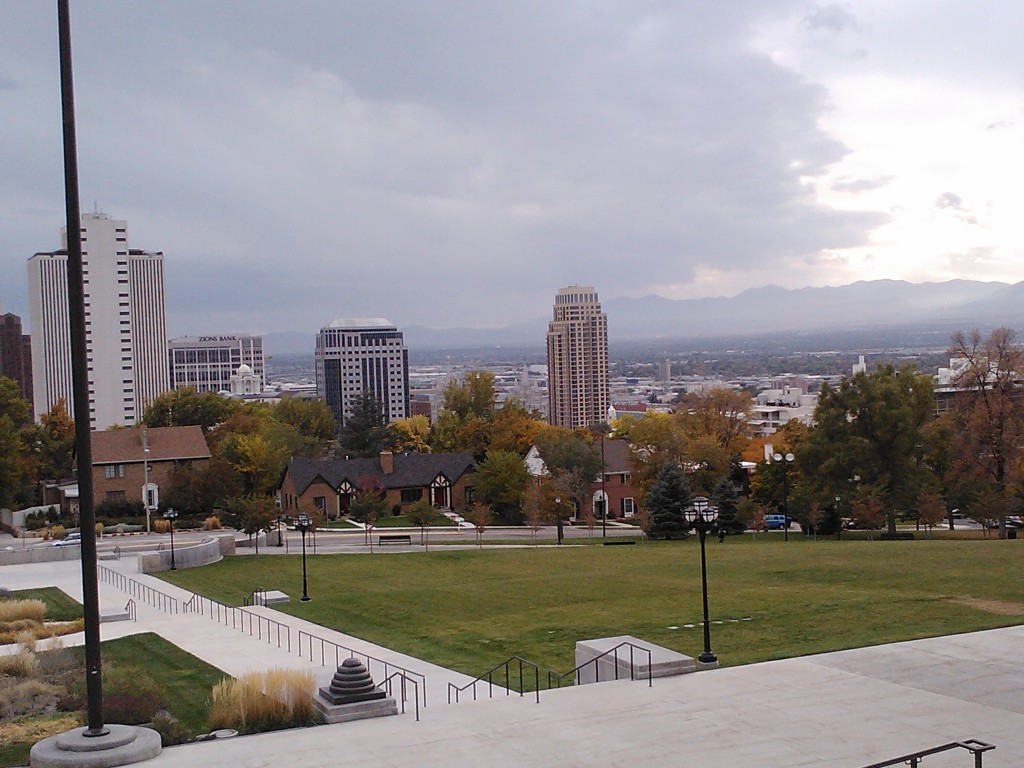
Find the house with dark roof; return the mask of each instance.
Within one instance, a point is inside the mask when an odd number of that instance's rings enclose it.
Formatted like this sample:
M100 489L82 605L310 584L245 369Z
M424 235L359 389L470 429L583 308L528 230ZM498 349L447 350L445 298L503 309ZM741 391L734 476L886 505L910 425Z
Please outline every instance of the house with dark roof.
M602 501L607 497L608 519L633 517L639 510L640 489L633 484L631 476L631 461L628 441L621 439L605 439L604 444L604 471L591 482L588 496L583 500L584 508L577 510L576 516L580 517L587 513L593 513L597 519L601 519ZM548 475L548 470L536 446L532 446L524 459L531 475L537 479Z
M467 453L430 454L382 452L378 457L347 459L311 459L293 456L285 469L278 491L280 508L287 514L295 512L300 504L320 510L332 519L345 514L353 497L366 488L377 488L386 494L389 511L397 507L403 510L426 498L434 507L464 511L473 500L474 457Z
M160 487L168 488L174 467L183 464L205 464L212 456L200 426L180 426L155 428L143 427L92 432L92 472L95 501L143 501L144 485L149 492L149 506L154 509L158 506Z

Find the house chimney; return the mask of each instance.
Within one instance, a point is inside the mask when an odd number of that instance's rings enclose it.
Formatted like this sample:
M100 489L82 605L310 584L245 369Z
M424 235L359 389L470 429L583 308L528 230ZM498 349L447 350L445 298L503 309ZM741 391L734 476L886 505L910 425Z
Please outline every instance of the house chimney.
M390 451L381 451L379 457L381 468L384 474L391 474L394 470L394 454Z

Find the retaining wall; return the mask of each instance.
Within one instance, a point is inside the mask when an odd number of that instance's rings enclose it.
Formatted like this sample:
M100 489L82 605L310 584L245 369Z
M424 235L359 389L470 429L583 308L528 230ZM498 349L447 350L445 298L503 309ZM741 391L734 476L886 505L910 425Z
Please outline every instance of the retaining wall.
M193 544L180 547L176 546L174 550L176 568L188 568L204 566L220 560L224 555L233 555L235 551L235 542L232 534L208 538L198 544ZM138 556L140 572L147 573L169 570L171 563L171 552L169 548L158 552L143 553Z

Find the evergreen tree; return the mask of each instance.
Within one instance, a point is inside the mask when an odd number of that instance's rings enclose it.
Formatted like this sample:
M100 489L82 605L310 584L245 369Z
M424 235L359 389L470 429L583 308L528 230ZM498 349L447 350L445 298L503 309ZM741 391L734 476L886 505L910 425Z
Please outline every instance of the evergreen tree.
M720 529L724 529L728 533L742 533L744 529L743 523L738 520L739 495L736 487L730 476L724 476L717 483L712 493L711 504L718 509L718 520Z
M645 495L645 506L651 514L652 522L649 533L650 538L681 539L686 537L688 529L683 512L691 504L691 492L688 480L676 462L665 462Z
M374 457L379 455L381 451L391 450L398 440L393 427L386 420L383 407L379 400L370 392L364 392L353 399L352 413L346 418L339 434L339 443L343 453L351 457Z

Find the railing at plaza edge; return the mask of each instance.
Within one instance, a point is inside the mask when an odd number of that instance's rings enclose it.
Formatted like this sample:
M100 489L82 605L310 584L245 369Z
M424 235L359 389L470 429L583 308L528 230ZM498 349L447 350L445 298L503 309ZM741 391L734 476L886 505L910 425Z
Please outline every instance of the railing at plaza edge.
M250 636L269 643L276 642L277 648L286 649L290 653L292 649L291 628L287 625L236 606L229 606L198 594L193 594L192 598L183 604L182 611L198 613L238 631L247 632Z
M521 698L526 690L524 672L526 666L534 671L534 686L536 701L539 705L540 683L539 666L519 656L513 656L463 686L458 686L454 683L448 683L448 703L451 705L453 692L455 703L459 703L461 693L467 690L472 690L473 700L477 701L477 686L486 684L488 697L493 699L495 686L494 675L500 670L504 670L504 686L498 684L499 692L503 690L506 696L517 691ZM511 671L516 666L518 670L518 688L513 688Z
M963 741L952 742L928 749L912 753L888 760L872 764L863 768L885 768L902 764L906 764L913 768L918 768L922 762L922 758L955 749L963 749L969 751L973 756L973 762L974 768L983 768L983 754L987 751L995 749L994 745L972 739L962 740Z
M166 613L177 614L179 610L179 603L178 599L117 571L106 567L97 563L99 580L125 592L155 608Z
M581 681L581 671L593 664L594 668L595 682L601 682L601 666L600 662L610 656L614 667L614 680L620 679L620 649L628 648L629 668L629 678L633 680L647 678L649 686L653 686L652 661L652 652L648 649L634 644L628 641L624 641L618 645L585 662L568 672L560 674L553 670L548 670L548 688L559 688L563 686L563 681L571 676L575 685L579 685ZM647 653L647 674L637 677L634 656L635 652ZM624 672L621 677L626 678Z

